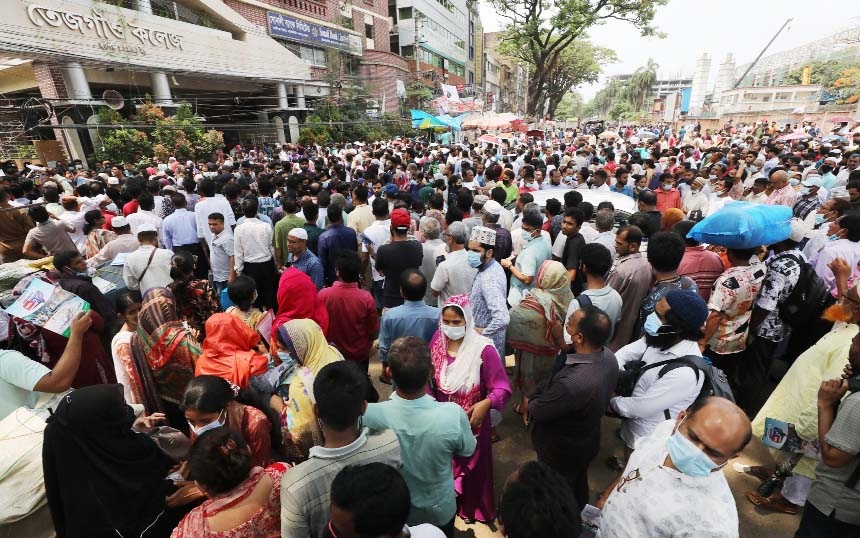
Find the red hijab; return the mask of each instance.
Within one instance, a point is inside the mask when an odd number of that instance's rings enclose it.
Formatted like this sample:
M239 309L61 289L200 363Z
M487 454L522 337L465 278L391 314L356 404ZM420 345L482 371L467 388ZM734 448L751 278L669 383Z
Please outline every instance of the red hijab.
M271 342L277 342L277 331L280 326L293 319L312 319L319 325L324 335L328 333L329 317L325 305L319 300L316 288L309 276L297 268L291 267L284 272L280 279L277 293L278 313L272 325L272 331Z

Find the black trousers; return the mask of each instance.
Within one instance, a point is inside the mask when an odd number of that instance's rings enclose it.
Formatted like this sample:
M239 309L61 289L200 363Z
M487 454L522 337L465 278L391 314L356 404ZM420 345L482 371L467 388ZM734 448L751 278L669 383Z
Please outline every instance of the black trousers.
M279 282L277 270L273 259L263 262L253 263L245 262L243 269L242 274L253 278L255 282L258 295L254 305L264 311L270 307L277 312L277 304L276 295Z
M208 260L200 244L198 243L192 243L194 244L180 245L173 245L173 252L179 252L184 251L196 256L196 263L194 273L194 277L197 279L208 279L209 264Z
M808 501L805 503L802 520L794 538L856 538L860 537L860 525L854 525L838 521L833 514L827 515L820 511Z

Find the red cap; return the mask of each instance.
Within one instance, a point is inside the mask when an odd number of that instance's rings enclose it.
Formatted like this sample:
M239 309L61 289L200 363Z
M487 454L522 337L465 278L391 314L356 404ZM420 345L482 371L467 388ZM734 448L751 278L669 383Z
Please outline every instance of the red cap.
M411 222L411 218L409 214L406 210L402 208L398 208L393 211L390 216L392 226L399 230L408 230L410 226Z

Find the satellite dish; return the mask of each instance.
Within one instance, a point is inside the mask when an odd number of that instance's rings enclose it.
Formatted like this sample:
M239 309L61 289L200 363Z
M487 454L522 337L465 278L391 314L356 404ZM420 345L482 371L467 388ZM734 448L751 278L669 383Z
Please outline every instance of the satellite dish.
M115 90L110 89L103 92L102 99L109 108L113 110L118 110L124 107L125 101L123 96L119 92Z

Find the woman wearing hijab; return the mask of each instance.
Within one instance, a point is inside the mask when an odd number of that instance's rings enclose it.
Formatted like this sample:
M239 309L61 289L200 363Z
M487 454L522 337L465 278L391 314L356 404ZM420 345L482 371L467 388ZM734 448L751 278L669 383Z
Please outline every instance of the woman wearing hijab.
M551 335L551 329L554 322L564 324L567 309L573 298L570 288L570 280L568 270L560 262L548 260L542 263L536 276L536 287L528 292L522 302L511 310L506 337L506 343L513 348L516 361L515 386L523 395L551 376L553 368L559 349Z
M322 436L313 412L312 388L315 377L324 366L343 359L339 351L327 342L320 327L315 321L308 319L295 319L285 323L277 329L277 335L279 354L284 362L292 361L296 362L296 373L289 386L289 399L283 412L283 435L286 455L293 461L299 461L307 459L311 447L321 442Z
M195 376L212 375L220 377L244 389L249 387L250 378L267 373L269 359L265 349L260 344L261 338L258 332L252 329L236 316L226 313L219 313L212 316L205 322L206 338L203 342L203 351L196 364Z
M166 479L172 463L147 435L133 431L134 414L123 398L123 387L118 384L87 387L76 390L63 397L47 424L44 434L43 455L44 479L48 503L58 538L108 538L145 536L151 538L168 537L182 514L165 508L165 500L174 488Z
M492 340L482 336L475 330L471 306L466 295L457 295L449 298L443 306L439 329L430 341L431 356L434 368L434 384L428 393L440 402L451 401L461 406L467 412L473 432L477 439L477 446L473 456L463 459L454 459L455 488L458 504L458 515L466 522L491 522L495 516L493 493L493 474L490 409L501 411L511 395L511 389L500 357Z
M323 334L327 333L329 320L328 313L324 304L318 299L316 287L308 275L295 267L291 267L284 272L280 279L277 294L278 312L272 325L272 332L271 341L276 341L278 330L287 321L295 319L312 319L321 329Z
M281 478L289 466L283 463L275 463L265 468L255 463L246 443L236 431L225 427L220 427L202 434L192 447L189 458L189 478L196 481L200 488L207 494L208 500L190 512L173 532L172 538L243 538L247 537L280 538L280 511Z
M171 426L186 432L188 427L179 405L188 382L194 377L195 364L201 353L200 346L188 327L179 320L173 295L167 288L153 288L145 293L138 319L138 327L130 342L133 360L142 385L140 390L147 413L164 412Z

